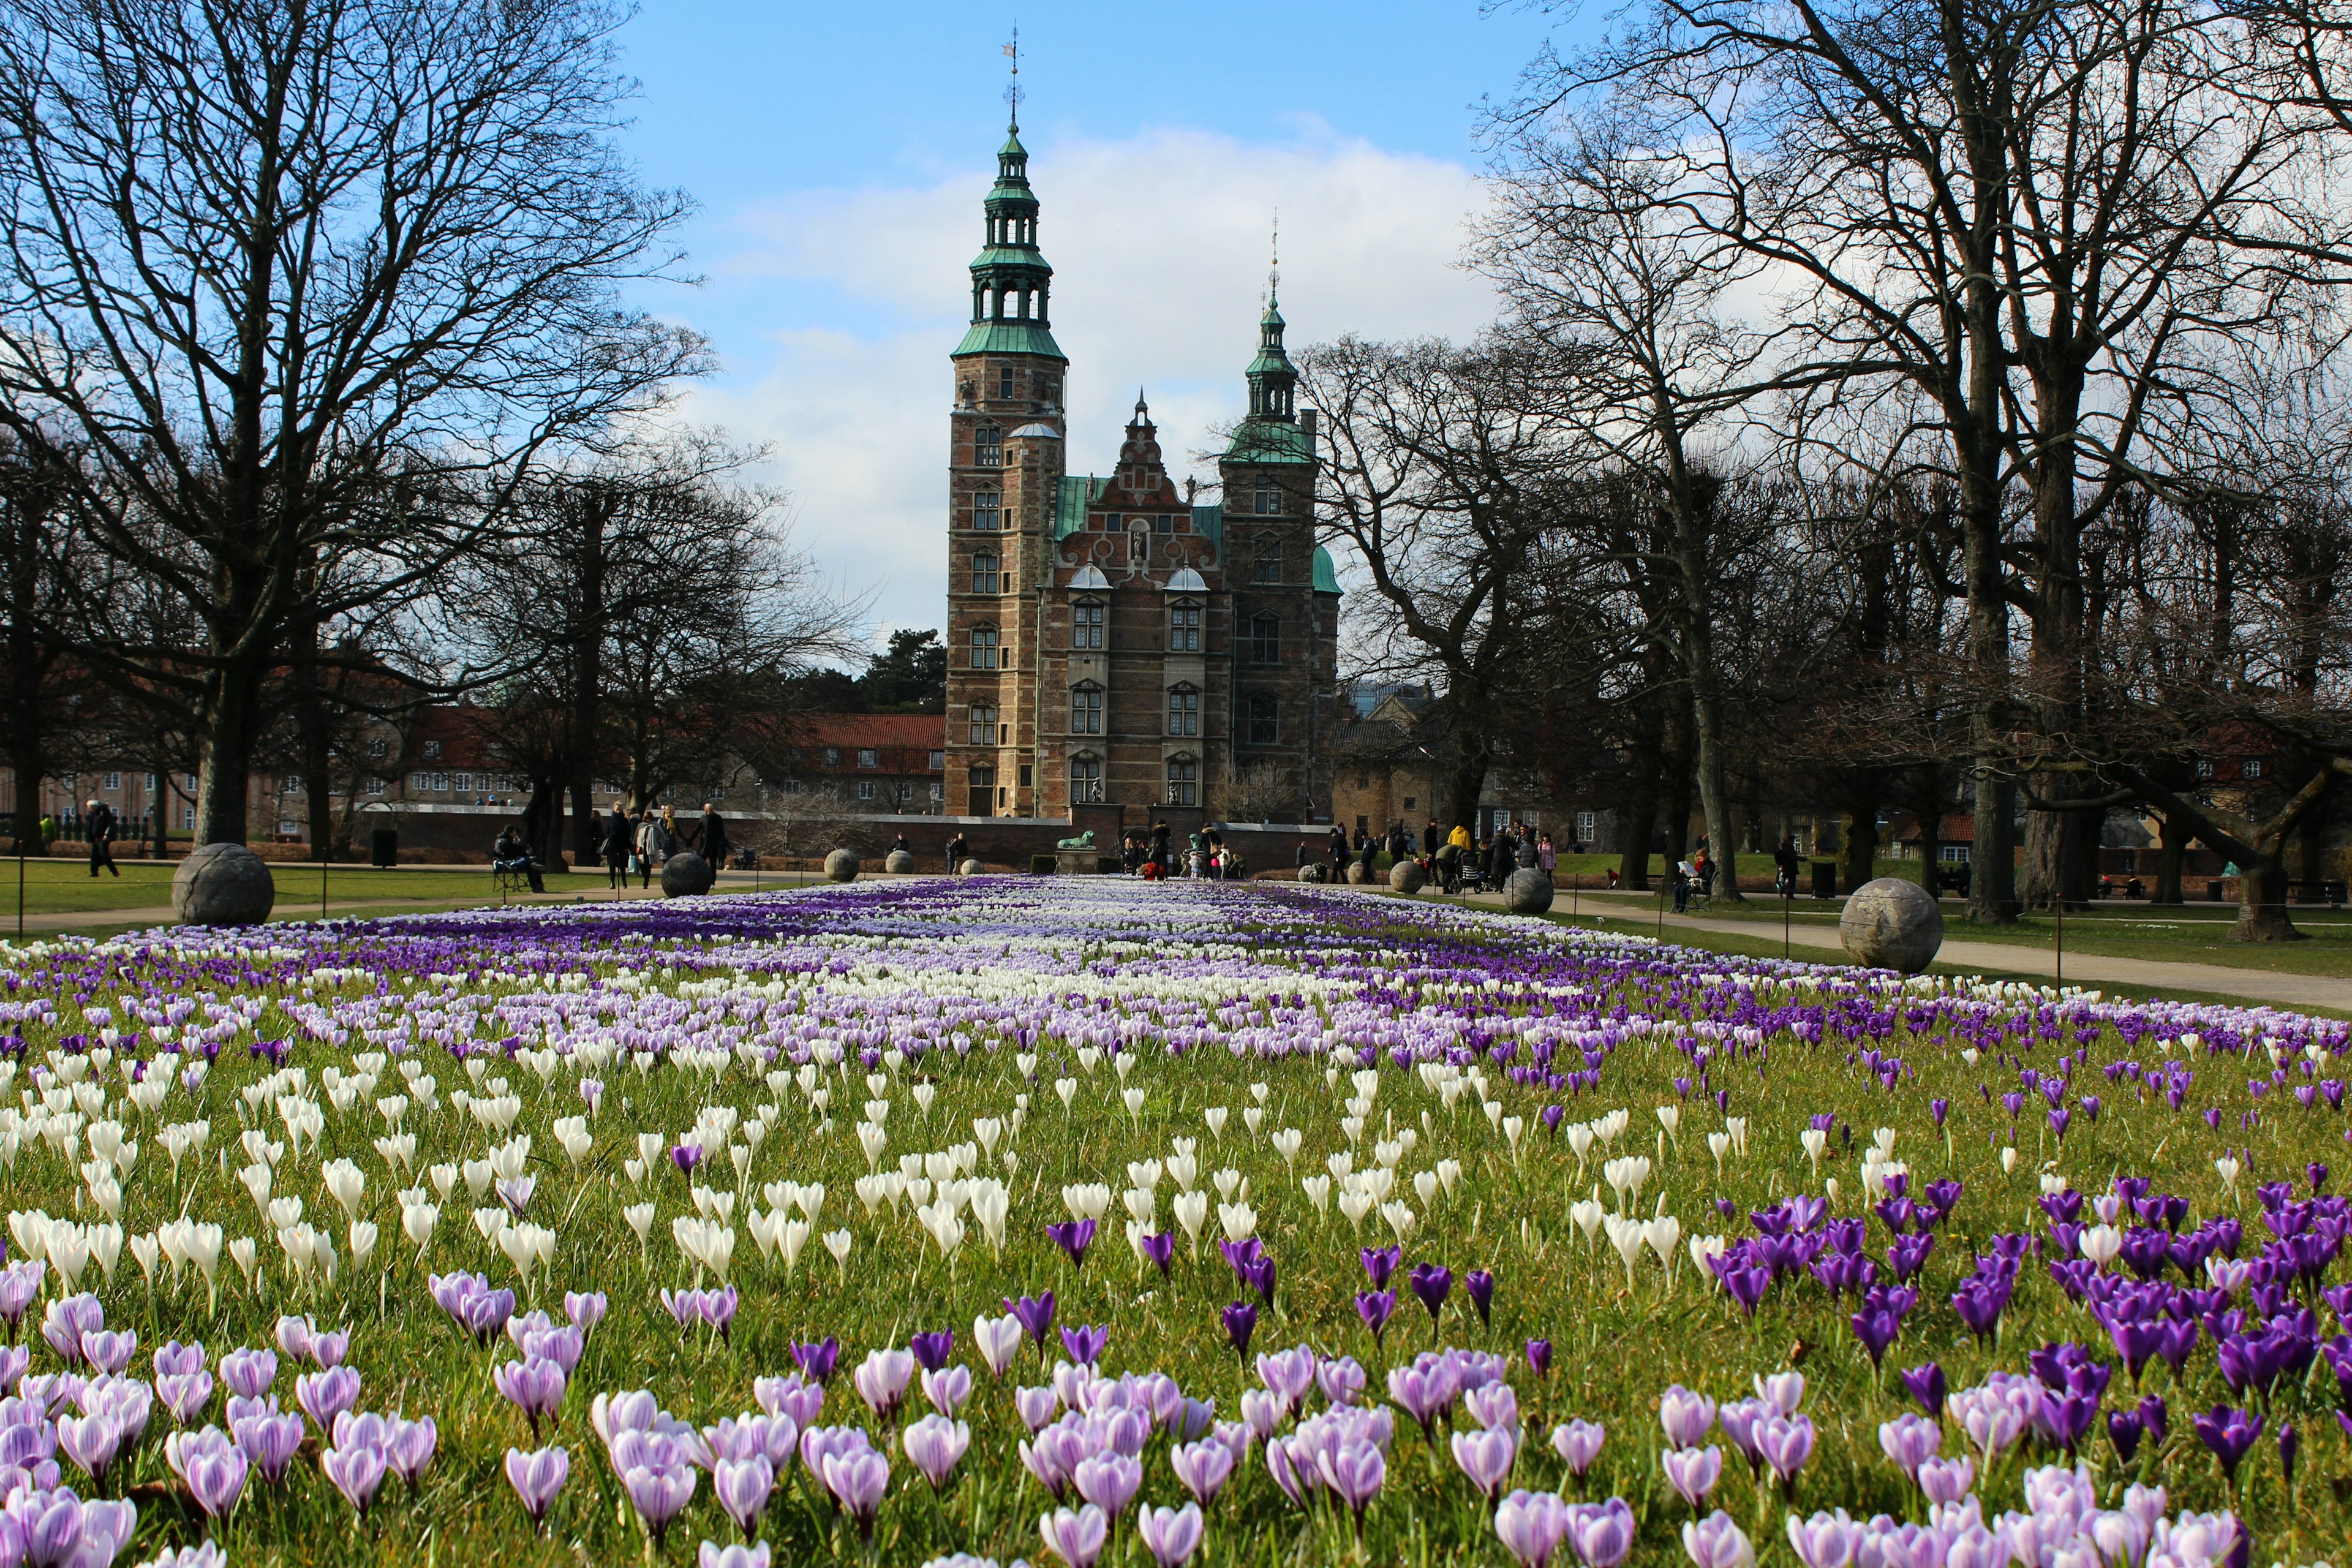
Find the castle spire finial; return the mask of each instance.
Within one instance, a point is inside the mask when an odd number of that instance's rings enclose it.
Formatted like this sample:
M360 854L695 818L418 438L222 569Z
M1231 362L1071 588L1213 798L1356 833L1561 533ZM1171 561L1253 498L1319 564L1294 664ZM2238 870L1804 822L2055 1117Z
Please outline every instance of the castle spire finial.
M1011 80L1004 95L1009 108L1009 131L1017 133L1019 103L1023 94L1018 79L1019 68L1018 26L1013 26L1011 38L1003 47L1003 54L1012 59Z
M1278 301L1279 268L1279 216L1277 209L1273 217L1271 252L1268 291L1268 302L1271 306Z

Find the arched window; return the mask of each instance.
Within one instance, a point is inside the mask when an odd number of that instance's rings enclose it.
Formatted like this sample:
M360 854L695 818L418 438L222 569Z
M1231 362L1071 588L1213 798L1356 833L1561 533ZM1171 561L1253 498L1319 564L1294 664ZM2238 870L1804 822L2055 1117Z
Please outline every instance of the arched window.
M1198 653L1202 651L1202 610L1196 603L1180 602L1171 607L1169 651L1178 653Z
M1166 785L1166 804L1172 806L1191 807L1198 805L1199 784L1199 763L1188 755L1169 760L1165 765Z
M1191 686L1180 686L1170 690L1168 696L1167 734L1172 737L1196 737L1200 732L1200 691Z
M970 668L975 670L996 670L999 667L1000 642L998 628L992 626L972 627L970 645Z
M1104 800L1104 765L1101 758L1091 753L1086 753L1073 759L1070 765L1070 799L1075 804L1098 804Z
M1252 618L1250 629L1250 658L1252 662L1259 664L1276 664L1281 662L1281 623L1279 616L1262 614Z
M1098 685L1086 684L1071 689L1070 732L1078 735L1099 735L1103 733L1104 701L1105 692Z
M1098 600L1081 600L1073 605L1072 615L1071 647L1076 650L1100 651L1106 647L1107 606Z
M975 746L990 746L998 743L998 710L993 703L974 703L970 710L970 743Z
M975 594L995 595L1000 592L999 557L992 552L976 552L971 558L971 591Z
M992 489L982 489L973 493L971 528L980 531L995 531L1002 527L1002 498L998 491Z
M1252 693L1246 700L1246 740L1249 744L1265 745L1276 743L1278 737L1278 705L1276 697L1269 693Z
M1002 466L1003 451L1002 447L1003 435L1000 428L992 425L983 425L976 430L974 439L974 461L977 467L994 468Z

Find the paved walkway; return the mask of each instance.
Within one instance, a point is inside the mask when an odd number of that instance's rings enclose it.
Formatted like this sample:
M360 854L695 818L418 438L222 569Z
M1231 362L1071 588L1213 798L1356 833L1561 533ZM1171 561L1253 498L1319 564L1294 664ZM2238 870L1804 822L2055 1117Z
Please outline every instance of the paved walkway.
M2172 961L2156 962L2070 952L2064 961L2064 982L2081 985L2126 984L2159 991L2191 991L2298 1009L2317 1007L2352 1013L2352 980ZM2056 979L2057 956L2050 948L1948 938L1937 955L1939 966ZM1586 889L1578 900L1585 910L1654 929L1657 918L1654 896L1599 893ZM1758 943L1771 943L1780 935L1778 926L1765 922L1668 914L1664 926L1740 937ZM1843 945L1834 928L1792 923L1789 929L1790 945L1815 962L1826 952L1843 957ZM1500 907L1499 895L1472 894L1471 902ZM1564 912L1559 901L1552 912Z

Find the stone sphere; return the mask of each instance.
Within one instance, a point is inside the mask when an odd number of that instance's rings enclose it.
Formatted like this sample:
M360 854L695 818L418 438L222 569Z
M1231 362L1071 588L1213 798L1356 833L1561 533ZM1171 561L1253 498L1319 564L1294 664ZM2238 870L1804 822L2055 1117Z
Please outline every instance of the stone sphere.
M697 852L684 851L670 856L660 868L660 881L665 896L673 898L708 893L715 880L715 874L709 865Z
M1505 905L1510 911L1525 914L1540 914L1549 910L1554 900L1554 888L1551 877L1538 868L1529 868L1514 871L1506 879L1502 890Z
M1912 973L1922 972L1936 957L1943 939L1943 920L1937 901L1914 881L1892 877L1871 880L1849 897L1840 921L1840 935L1846 952L1859 964Z
M1427 877L1418 861L1405 858L1391 867L1388 879L1392 890L1404 895L1415 895L1426 886Z
M891 874L910 874L916 870L916 858L910 851L900 849L891 851L886 858L885 870Z
M967 858L961 863L961 873L965 876L977 876L984 874L985 868L983 862L977 858Z
M1349 861L1346 873L1347 880L1350 885L1369 885L1372 879L1372 872L1362 861L1357 859Z
M845 848L837 848L827 856L824 864L824 875L831 880L846 883L855 879L860 868L859 859L856 853Z
M1311 863L1297 869L1297 879L1303 882L1319 884L1325 880L1325 867L1319 863Z
M238 927L265 921L274 905L274 881L267 862L245 844L213 843L196 847L179 867L173 879L173 904L178 919L185 923Z

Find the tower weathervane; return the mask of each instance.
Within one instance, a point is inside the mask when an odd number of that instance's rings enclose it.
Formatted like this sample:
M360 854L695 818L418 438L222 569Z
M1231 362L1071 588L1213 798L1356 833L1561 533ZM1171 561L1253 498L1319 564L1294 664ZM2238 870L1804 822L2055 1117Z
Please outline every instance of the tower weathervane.
M1271 261L1269 274L1268 302L1273 302L1278 295L1279 273L1279 218L1278 210L1274 214L1272 228Z
M1017 25L1012 30L1012 39L1003 46L1003 53L1012 59L1011 79L1004 95L1009 107L1011 129L1018 131L1018 108L1023 93L1018 82L1019 58L1018 29Z

